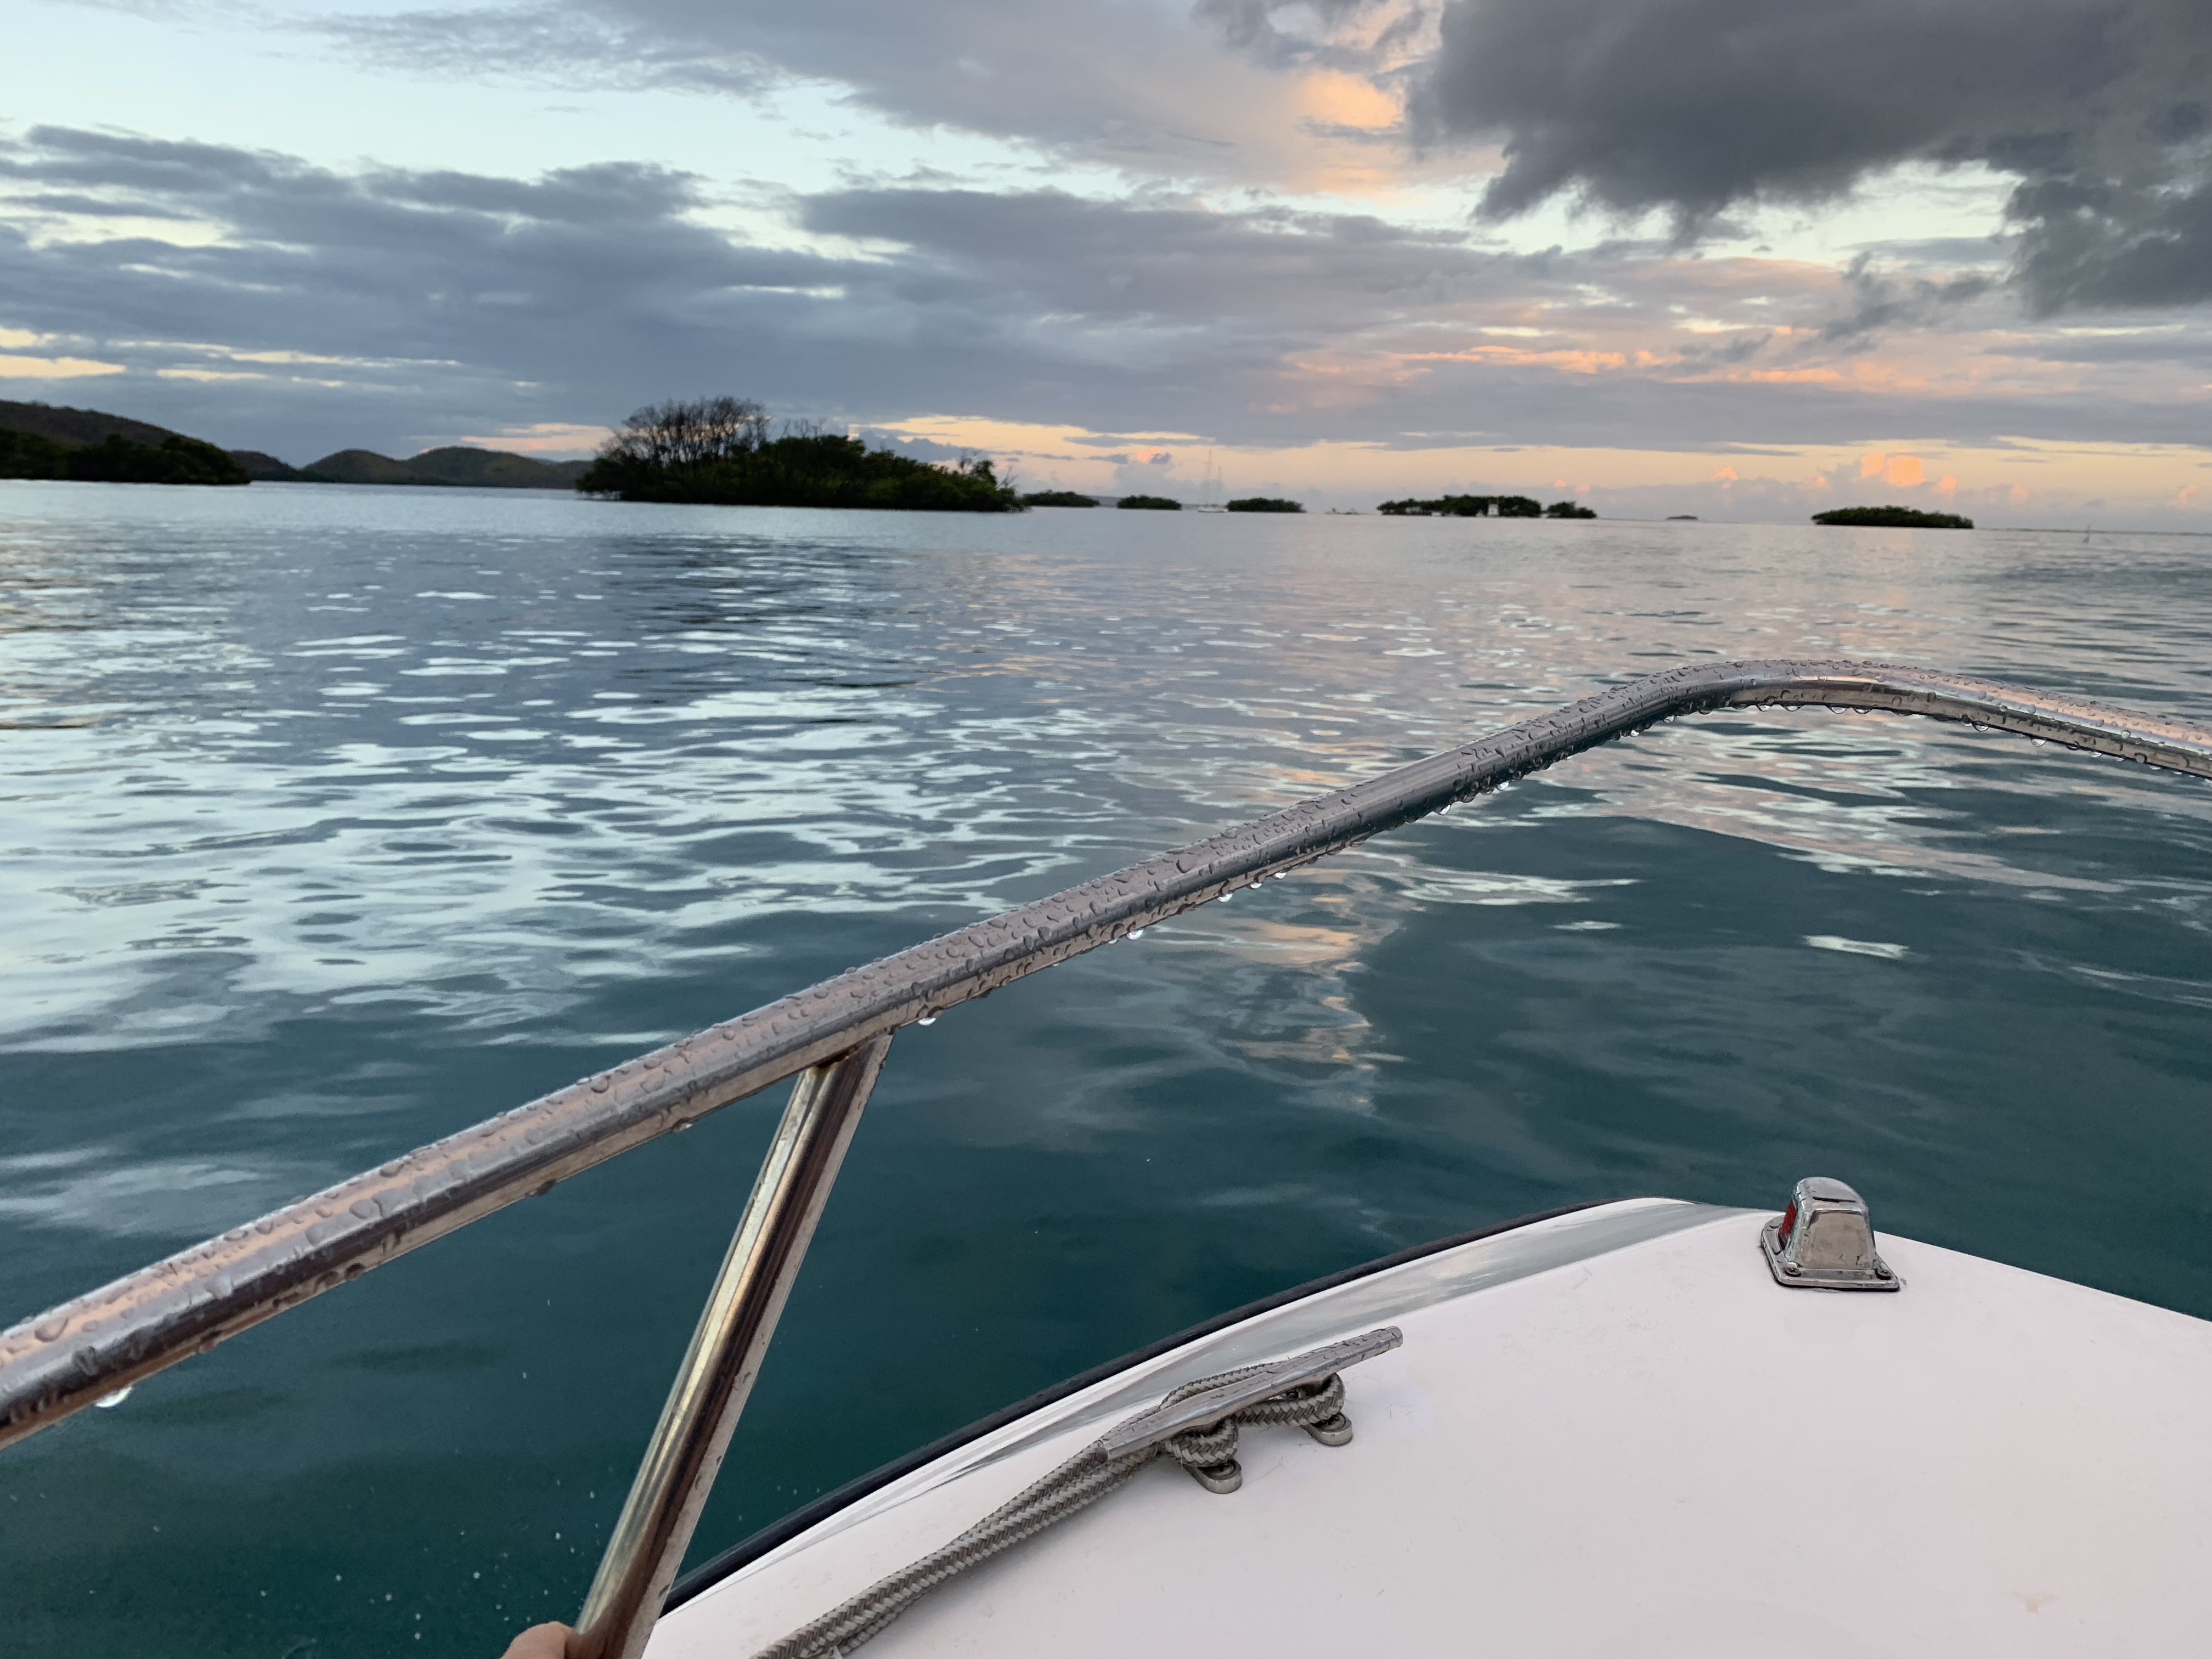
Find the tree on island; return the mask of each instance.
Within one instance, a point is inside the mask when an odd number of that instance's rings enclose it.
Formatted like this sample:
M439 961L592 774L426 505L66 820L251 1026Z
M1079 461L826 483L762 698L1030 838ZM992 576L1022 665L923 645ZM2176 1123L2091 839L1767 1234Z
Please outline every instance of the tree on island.
M1544 515L1550 518L1565 520L1594 520L1598 516L1595 510L1569 500L1563 500L1551 504L1544 509Z
M1121 497L1116 503L1117 508L1123 509L1170 511L1179 511L1182 507L1180 501L1170 498L1146 495L1133 495Z
M574 485L579 492L635 501L929 511L1012 512L1024 507L1014 489L1000 482L989 459L969 457L946 466L917 460L805 422L786 422L778 433L762 404L749 399L720 397L649 405L635 412Z
M1304 509L1300 502L1283 498L1255 497L1234 499L1224 503L1224 510L1232 513L1303 513Z
M1065 490L1048 490L1026 494L1020 498L1023 507L1036 507L1096 508L1099 503L1093 498L1078 492Z
M1894 505L1878 507L1862 507L1834 509L1813 515L1812 521L1818 525L1889 527L1918 527L1972 530L1974 526L1972 519L1956 514L1921 510Z

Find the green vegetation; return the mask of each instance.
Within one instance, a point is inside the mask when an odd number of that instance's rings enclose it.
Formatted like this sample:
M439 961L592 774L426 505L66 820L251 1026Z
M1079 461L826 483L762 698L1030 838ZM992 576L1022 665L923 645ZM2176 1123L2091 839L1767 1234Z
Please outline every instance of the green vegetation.
M0 401L0 477L200 485L243 485L250 481L246 470L218 447L143 422L98 411Z
M1232 513L1304 513L1302 503L1286 499L1255 496L1233 500L1224 502L1224 510Z
M1535 499L1517 495L1495 496L1462 495L1425 500L1409 498L1378 504L1377 512L1392 516L1489 516L1532 518L1541 516L1544 509Z
M991 460L975 458L943 467L866 446L859 440L801 424L789 424L776 436L761 404L725 396L693 402L674 401L640 409L575 482L577 490L634 501L734 505L981 512L1020 511L1023 506L1014 490L998 481Z
M299 471L274 456L258 451L240 449L229 451L230 455L246 471L252 482L298 480L302 476Z
M343 450L320 459L304 468L264 475L309 482L414 486L566 489L574 487L591 464L580 462L549 463L527 456L462 445L430 449L403 461L362 449Z
M1024 507L1036 507L1096 508L1099 504L1095 499L1074 491L1062 490L1047 490L1024 495L1020 499Z
M66 453L66 477L87 481L224 486L244 485L251 482L244 468L220 447L198 440L173 434L150 447L112 434L97 445L81 447Z
M1960 515L1890 505L1835 509L1813 515L1814 523L1828 526L1973 529L1972 520Z
M0 429L41 436L64 448L98 444L112 434L147 447L156 447L163 439L175 434L169 429L147 422L101 411L37 403L0 400Z
M50 439L37 434L0 429L0 477L28 479L66 478L66 448Z
M1544 515L1552 519L1594 520L1598 516L1594 510L1569 500L1563 500L1551 504L1544 509Z
M1132 495L1121 497L1116 503L1117 507L1122 509L1172 511L1181 511L1182 502L1170 498L1145 495Z

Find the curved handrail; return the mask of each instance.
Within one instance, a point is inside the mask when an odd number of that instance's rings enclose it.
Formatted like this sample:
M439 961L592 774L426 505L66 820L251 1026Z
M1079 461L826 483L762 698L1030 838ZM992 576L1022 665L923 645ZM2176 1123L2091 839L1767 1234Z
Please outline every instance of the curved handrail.
M1609 740L1679 715L1749 706L1814 706L1917 714L2022 735L2212 779L2212 731L2067 697L1926 670L1868 662L1779 659L1707 664L1645 677L1480 739L906 949L600 1073L288 1206L0 1332L0 1447L442 1235L883 1035L1281 872L1348 847Z

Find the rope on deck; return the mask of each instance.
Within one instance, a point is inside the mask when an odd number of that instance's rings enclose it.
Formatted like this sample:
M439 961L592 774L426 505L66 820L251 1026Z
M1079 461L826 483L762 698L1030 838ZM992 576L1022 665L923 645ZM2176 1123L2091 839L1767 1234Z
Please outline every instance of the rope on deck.
M1104 1449L1115 1435L1208 1390L1279 1369L1279 1363L1241 1368L1183 1384L1089 1445L946 1545L884 1578L829 1613L759 1652L755 1659L839 1659L872 1638L921 1596L959 1575L1091 1505L1131 1480L1155 1455L1166 1455L1182 1466L1211 1492L1229 1493L1241 1486L1241 1469L1235 1457L1240 1428L1267 1426L1299 1426L1327 1445L1343 1445L1352 1438L1341 1376L1333 1372L1244 1406L1222 1419L1116 1456Z

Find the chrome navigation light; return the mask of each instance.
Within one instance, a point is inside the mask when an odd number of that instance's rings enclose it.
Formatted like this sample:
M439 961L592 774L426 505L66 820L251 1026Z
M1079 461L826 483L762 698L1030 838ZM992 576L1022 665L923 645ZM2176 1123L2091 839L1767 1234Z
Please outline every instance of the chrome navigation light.
M1776 1282L1786 1287L1892 1291L1902 1288L1903 1282L1876 1253L1868 1206L1854 1188L1832 1177L1810 1176L1797 1182L1787 1211L1765 1224L1760 1234L1760 1248Z

